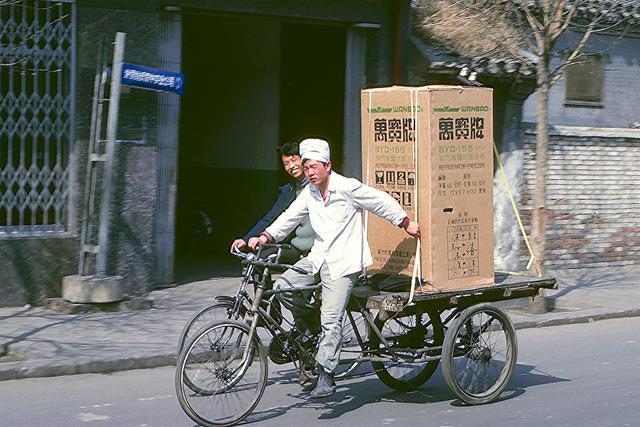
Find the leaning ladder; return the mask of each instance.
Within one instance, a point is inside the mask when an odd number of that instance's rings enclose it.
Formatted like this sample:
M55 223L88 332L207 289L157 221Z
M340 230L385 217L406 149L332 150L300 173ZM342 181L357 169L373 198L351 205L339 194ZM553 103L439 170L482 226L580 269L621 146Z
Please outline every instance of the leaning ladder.
M82 276L93 275L97 277L106 277L110 226L111 202L113 191L113 173L120 97L122 68L125 40L125 33L116 33L111 70L106 62L104 43L100 44L95 78L88 154L84 204L82 216L79 267L78 273ZM103 139L103 116L105 105L107 105L106 137ZM110 83L110 98L104 98L106 85Z

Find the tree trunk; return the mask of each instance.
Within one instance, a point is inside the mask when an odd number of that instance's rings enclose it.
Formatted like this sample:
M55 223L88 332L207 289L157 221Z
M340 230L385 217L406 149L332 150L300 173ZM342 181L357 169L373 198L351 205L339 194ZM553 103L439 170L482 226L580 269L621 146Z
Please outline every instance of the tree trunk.
M544 273L545 248L546 244L545 209L546 197L546 179L549 135L548 126L548 98L550 86L549 82L547 58L541 57L537 67L537 89L536 112L537 119L535 171L535 184L533 194L533 201L531 233L533 251L540 269L540 274ZM541 313L546 311L544 295L541 288L539 295L529 304L529 312Z

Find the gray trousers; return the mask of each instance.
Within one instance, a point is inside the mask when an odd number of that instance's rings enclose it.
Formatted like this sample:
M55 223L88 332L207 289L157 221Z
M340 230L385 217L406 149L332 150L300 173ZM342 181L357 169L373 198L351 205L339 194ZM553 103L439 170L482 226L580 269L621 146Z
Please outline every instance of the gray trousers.
M274 284L274 289L289 289L321 283L322 287L322 301L320 311L320 319L321 333L316 356L316 362L323 367L326 372L333 372L338 365L340 349L342 342L342 322L352 288L358 277L359 273L355 273L332 280L326 263L324 263L316 275L304 275L288 269ZM289 293L279 294L279 298L283 305L291 311L298 324L302 323L308 325L313 322L308 316L314 316L313 307L310 303L311 292L303 293ZM311 272L313 267L306 257L298 261L295 266Z

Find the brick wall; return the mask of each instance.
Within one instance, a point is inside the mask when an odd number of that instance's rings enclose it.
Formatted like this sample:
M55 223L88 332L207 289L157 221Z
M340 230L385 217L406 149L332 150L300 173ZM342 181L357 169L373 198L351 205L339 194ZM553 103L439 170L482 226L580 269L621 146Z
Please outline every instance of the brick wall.
M640 263L640 129L591 128L555 126L551 131L549 146L549 159L547 177L547 249L545 267L550 268L566 268L616 266ZM527 124L524 131L524 182L522 188L522 211L525 224L530 224L532 204L532 195L535 178L535 128ZM522 259L528 259L528 254L522 253Z

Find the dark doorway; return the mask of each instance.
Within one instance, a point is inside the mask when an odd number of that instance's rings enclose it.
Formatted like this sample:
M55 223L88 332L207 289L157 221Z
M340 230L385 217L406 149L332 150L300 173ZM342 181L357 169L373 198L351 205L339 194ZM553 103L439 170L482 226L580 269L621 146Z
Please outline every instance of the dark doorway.
M287 181L274 147L282 143L312 136L327 138L332 145L332 155L337 168L342 165L342 132L343 122L345 31L336 27L282 23L272 19L244 16L220 16L185 14L183 18L183 47L182 70L186 76L186 89L181 105L178 177L178 195L176 211L176 279L178 283L240 273L238 261L228 253L231 242L244 234L270 208L278 194L278 186Z
M292 24L282 24L281 77L281 118L280 133L283 141L297 141L309 137L317 137L325 139L330 143L333 167L340 172L342 168L342 159L344 111L344 81L346 34L344 28L316 25Z

